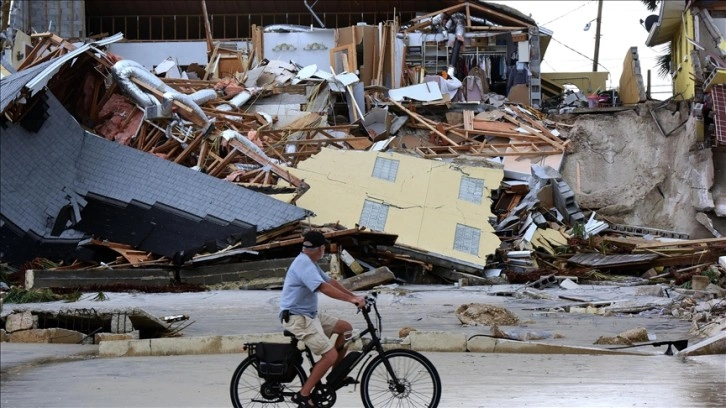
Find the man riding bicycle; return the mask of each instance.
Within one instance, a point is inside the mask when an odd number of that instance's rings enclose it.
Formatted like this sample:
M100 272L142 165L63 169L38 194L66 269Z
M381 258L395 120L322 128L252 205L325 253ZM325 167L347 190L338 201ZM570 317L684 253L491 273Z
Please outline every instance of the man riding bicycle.
M280 318L283 328L292 333L309 347L313 353L322 356L312 369L310 375L299 391L291 399L301 407L314 406L311 395L312 390L325 373L340 362L347 352L345 333L352 331L352 325L344 320L318 313L318 291L332 298L352 303L359 307L365 307L365 298L354 294L337 281L331 278L316 264L325 254L325 247L328 242L322 233L312 230L305 233L301 252L289 267L284 282L280 302ZM330 338L333 334L338 334L335 344Z

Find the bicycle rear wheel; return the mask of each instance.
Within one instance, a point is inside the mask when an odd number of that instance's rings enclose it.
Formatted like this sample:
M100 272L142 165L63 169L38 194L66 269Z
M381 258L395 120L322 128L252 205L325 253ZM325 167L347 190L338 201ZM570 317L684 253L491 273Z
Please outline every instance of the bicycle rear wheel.
M308 377L300 364L295 365L297 374L291 382L268 381L258 376L257 367L258 363L256 357L248 357L240 363L234 372L231 380L230 389L230 394L233 406L237 408L260 407L295 407L298 405L289 400L294 393L298 392Z
M366 408L395 407L423 407L434 408L438 406L441 396L441 382L438 372L431 362L420 353L405 349L398 349L385 352L384 357L378 356L366 367L361 380L361 397L363 404ZM388 360L399 383L394 383L384 363L384 358Z

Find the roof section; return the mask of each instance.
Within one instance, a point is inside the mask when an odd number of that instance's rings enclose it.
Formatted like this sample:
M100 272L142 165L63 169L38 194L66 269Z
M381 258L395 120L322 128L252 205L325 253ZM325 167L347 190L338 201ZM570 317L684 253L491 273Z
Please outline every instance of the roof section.
M686 7L685 1L660 1L661 7L658 21L652 26L648 37L645 44L650 47L670 42L673 36L680 27L682 20L681 16Z
M40 100L22 121L33 121L31 126L3 121L0 143L0 252L5 261L18 264L45 253L55 254L80 240L79 231L112 241L125 243L143 250L170 257L190 257L202 249L215 250L237 241L249 246L255 243L257 231L267 231L298 221L308 215L305 210L157 157L104 139L86 132L51 94L47 94L44 100ZM27 131L28 127L37 128L37 132Z
M4 111L6 107L18 98L22 96L21 92L27 83L35 79L38 74L42 72L54 62L51 60L42 63L25 70L15 73L5 77L0 80L0 89L2 89L2 93L0 93L0 112Z

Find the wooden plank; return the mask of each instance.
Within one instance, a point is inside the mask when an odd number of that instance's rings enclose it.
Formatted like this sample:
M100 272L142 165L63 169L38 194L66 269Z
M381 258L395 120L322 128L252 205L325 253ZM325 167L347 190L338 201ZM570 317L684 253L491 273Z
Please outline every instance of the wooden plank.
M203 173L205 170L205 166L208 155L210 148L210 144L208 143L203 143L201 147L197 162L197 166Z
M534 135L551 145L555 148L561 152L564 151L564 146L560 143L556 142L537 131L531 127L523 124L519 123L516 119L509 115L504 115L504 118L512 123L525 129L529 131Z
M373 80L371 85L382 85L382 76L386 50L387 49L388 37L387 33L389 28L386 24L383 28L383 32L381 36L382 42L380 53L380 58L377 59L377 66L375 79Z
M464 129L467 130L473 130L474 128L474 112L471 110L464 110L463 113L463 121Z
M160 140L163 134L163 132L156 128L153 128L151 131L152 136L149 139L147 135L148 141L142 150L147 152L151 150Z
M349 67L356 67L355 53L356 55L354 44L348 44L337 47L331 48L329 55L330 59L331 67L338 68L336 62L336 53L342 53L346 57L341 59L341 64L347 63ZM332 71L333 75L335 75L335 70Z
M499 132L505 132L513 134L519 134L511 123L506 123L498 121L490 121L478 120L472 117L472 129L466 129L469 130L494 131ZM472 113L472 111L468 111Z
M225 168L229 164L230 164L235 157L239 152L233 148L221 161L215 165L213 169L210 170L209 175L215 177L219 177L221 173Z
M192 152L196 151L199 146L205 139L204 135L200 134L197 134L193 141L187 145L187 146L182 152L182 153L177 156L174 162L178 164L183 162Z
M407 113L408 115L421 123L448 143L454 146L458 146L458 144L439 131L439 130L429 124L419 115L414 112L409 110L402 105L396 101L390 100L393 104L403 111Z

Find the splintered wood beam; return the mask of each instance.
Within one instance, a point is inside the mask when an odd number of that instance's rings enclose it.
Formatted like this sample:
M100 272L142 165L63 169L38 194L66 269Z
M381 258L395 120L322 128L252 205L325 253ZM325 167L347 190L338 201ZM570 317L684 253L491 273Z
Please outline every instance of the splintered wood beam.
M537 121L529 117L525 114L520 116L534 127L542 132L546 136L558 143L564 148L564 146L558 137L553 134L550 130Z
M472 31L518 31L525 30L528 28L524 26L471 26L466 28Z
M174 162L178 164L183 162L190 154L196 150L202 142L206 139L203 134L198 134L191 143L188 144L186 149L183 150L182 153L177 156Z
M559 151L549 150L539 150L537 146L527 143L521 143L519 144L502 144L490 145L484 144L480 146L460 146L456 147L452 146L418 147L415 150L418 154L426 158L448 158L457 157L464 154L474 156L488 157L507 156L523 156L527 157L563 154ZM515 150L507 152L507 149Z
M169 139L161 145L155 147L151 149L150 153L164 153L171 150L173 147L178 146L178 142L177 141L173 139Z
M489 14L496 16L501 19L514 24L523 24L529 27L533 26L527 22L508 15L502 13L494 9L479 4L475 4L467 2L467 6L471 7L480 12L486 15Z
M233 149L218 163L214 167L214 168L210 170L209 175L216 177L218 177L227 165L230 164L235 157L239 153L237 150Z
M164 135L162 131L154 127L151 131L149 135L147 135L147 139L149 139L145 146L141 150L148 152L158 143L163 135ZM149 138L150 135L154 135L150 137Z
M197 167L201 170L199 171L204 171L206 162L210 148L210 144L207 142L203 143L202 144L199 155L198 156L197 163Z
M442 9L422 16L417 17L411 20L412 21L420 21L426 19L430 17L434 17L440 13L447 13L447 14L453 11L457 11L465 6L464 4L459 4ZM429 20L427 22L430 24ZM405 32L409 32L408 30Z
M548 143L558 150L560 151L564 151L564 146L560 143L557 142L538 132L533 128L524 124L523 124L518 121L513 117L505 114L503 118L510 122L527 130L539 138Z
M404 107L403 105L396 101L391 99L390 101L396 106L400 109L405 112L411 117L421 123L430 130L436 134L449 144L454 146L458 146L458 144L452 140L447 137L447 136L431 125L419 115L412 111Z
M141 150L144 145L147 135L148 131L148 127L145 122L142 122L141 127L137 135L137 137L133 138L129 146Z
M267 166L278 176L297 188L300 195L306 191L309 187L304 181L298 178L285 169L270 160L270 158L259 154L236 139L230 139L228 143L236 150L240 151L241 153L263 166Z
M42 54L51 44L50 36L46 36L37 44L25 58L17 68L18 72L23 70L30 66L35 64L37 56Z

